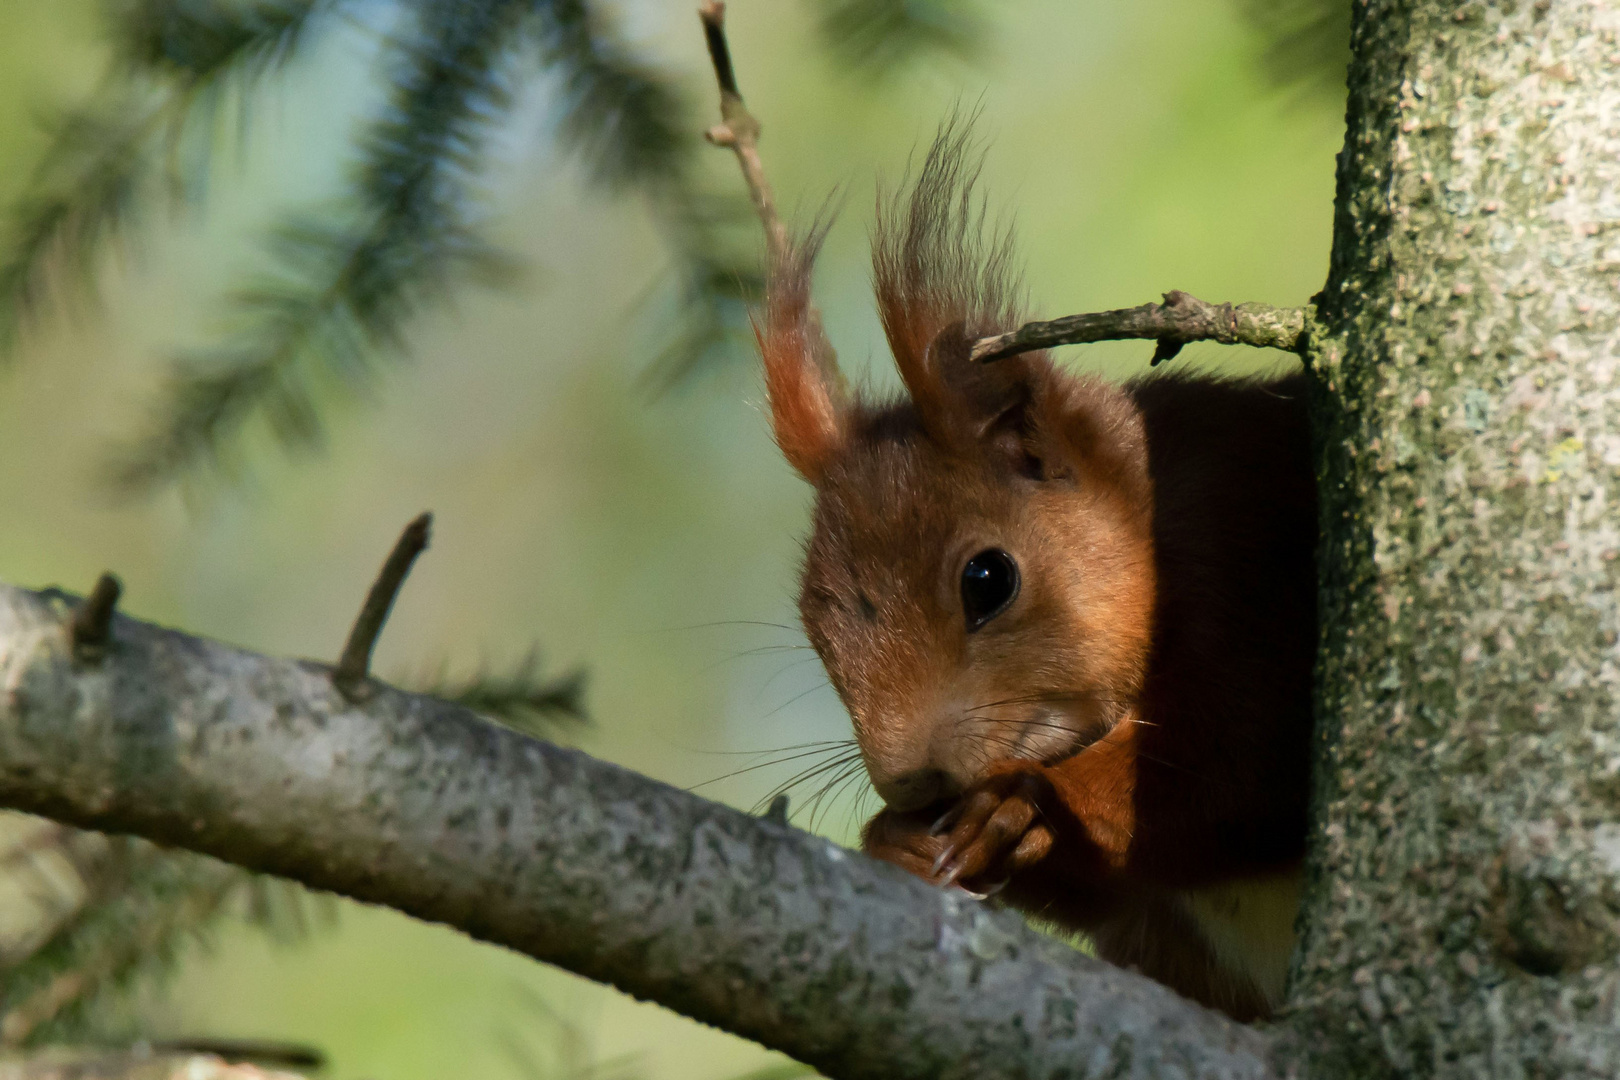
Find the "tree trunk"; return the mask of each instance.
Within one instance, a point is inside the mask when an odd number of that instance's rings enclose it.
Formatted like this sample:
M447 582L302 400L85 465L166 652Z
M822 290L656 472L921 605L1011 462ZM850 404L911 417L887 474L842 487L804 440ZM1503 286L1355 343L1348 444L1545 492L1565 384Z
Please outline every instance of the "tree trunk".
M1620 459L1615 340L1620 323L1620 10L1600 0L1477 3L1365 0L1356 7L1346 147L1341 155L1331 275L1310 329L1315 370L1323 521L1315 851L1291 996L1291 1024L1313 1036L1310 1076L1612 1076L1619 1069L1620 741L1616 732L1616 506Z

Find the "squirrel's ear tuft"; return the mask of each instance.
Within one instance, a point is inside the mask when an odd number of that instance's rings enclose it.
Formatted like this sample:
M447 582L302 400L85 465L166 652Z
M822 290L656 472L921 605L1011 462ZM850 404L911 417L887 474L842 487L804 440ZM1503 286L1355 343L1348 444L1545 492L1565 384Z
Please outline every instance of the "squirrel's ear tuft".
M1021 292L1010 227L993 222L974 186L983 159L972 133L973 117L958 114L949 117L931 145L908 191L880 198L874 241L874 275L880 315L898 370L930 436L942 443L972 452L989 444L1014 451L1025 471L1040 473L1043 465L1034 455L1037 412L1054 374L1044 353L1022 354L991 363L976 363L969 358L975 339L1018 327Z
M972 133L973 117L957 114L949 117L935 138L907 191L891 196L880 194L873 247L874 277L880 317L900 374L929 434L948 444L976 440L993 420L1031 395L1030 381L1044 375L1044 360L1016 356L991 364L974 364L967 351L976 338L1009 330L1019 325L1020 292L1010 227L990 220L984 201L973 189L983 159Z
M843 379L837 369L836 358L810 300L810 282L814 261L826 232L826 224L820 225L770 269L764 312L755 318L754 328L762 358L776 441L790 464L812 484L819 482L833 456L842 448L845 438L847 403Z

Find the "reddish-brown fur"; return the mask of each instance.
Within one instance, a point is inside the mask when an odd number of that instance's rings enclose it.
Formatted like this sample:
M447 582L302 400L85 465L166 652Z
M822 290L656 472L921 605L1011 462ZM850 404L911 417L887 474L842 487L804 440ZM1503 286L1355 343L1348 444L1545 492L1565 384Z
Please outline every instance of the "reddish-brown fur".
M985 243L965 130L956 126L937 139L908 198L881 212L874 259L879 310L909 397L886 406L847 398L825 358L812 355L808 293L813 244L775 272L760 338L777 437L788 459L818 490L801 594L803 624L851 714L870 778L889 806L866 826L866 850L933 880L992 890L1028 913L1092 936L1101 954L1243 1019L1265 1014L1271 1002L1244 971L1221 957L1183 899L1192 890L1248 881L1297 865L1304 843L1314 606L1315 510L1301 378L1241 382L1170 374L1118 386L1061 373L1040 353L977 366L966 358L971 339L1018 325L1006 239ZM1007 611L969 633L958 588L964 562L988 546L1004 549L1018 562L1023 586Z

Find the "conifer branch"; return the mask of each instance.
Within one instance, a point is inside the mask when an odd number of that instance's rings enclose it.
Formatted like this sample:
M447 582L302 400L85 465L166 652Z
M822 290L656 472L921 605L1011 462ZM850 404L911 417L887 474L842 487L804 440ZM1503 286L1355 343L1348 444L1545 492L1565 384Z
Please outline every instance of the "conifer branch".
M178 360L150 432L122 454L111 475L115 488L133 492L149 489L202 460L217 461L225 440L261 410L276 435L287 444L312 443L323 435L319 397L323 389L353 393L367 380L379 347L399 348L404 320L425 300L442 296L457 277L468 272L491 280L510 266L477 237L469 221L473 199L468 187L477 173L486 136L511 100L501 61L512 46L527 6L516 0L423 0L412 31L401 36L396 47L393 101L370 127L348 201L355 219L333 221L331 213L308 213L279 228L274 238L281 269L236 297L238 332L222 348Z
M128 69L174 79L185 92L194 95L231 77L255 78L288 61L298 51L316 18L344 7L344 0L242 0L226 4L193 0L127 0L112 11L112 43L120 63Z
M238 430L261 417L279 441L292 447L322 439L325 398L355 395L371 381L379 364L402 351L407 319L466 279L497 284L511 279L514 263L477 237L475 189L489 132L505 114L517 75L507 69L517 46L527 39L539 45L544 63L562 72L564 137L585 151L597 176L614 183L648 185L660 205L682 206L685 145L677 127L678 103L664 81L632 60L582 0L420 0L415 30L395 42L394 101L371 128L344 215L310 210L289 220L273 236L273 270L235 297L236 329L218 348L179 358L146 435L120 453L112 473L114 488L131 493L149 490L202 463L226 466Z
M317 15L336 5L334 0L259 0L236 4L205 4L190 0L133 0L114 14L110 28L117 69L88 103L68 111L52 122L52 143L12 213L0 263L0 358L10 353L18 330L40 311L54 284L64 287L89 281L100 250L132 224L164 159L172 164L169 191L177 197L201 189L196 177L181 177L175 151L188 131L201 135L202 146L190 158L205 170L211 157L213 113L227 90L246 95L255 79L292 58Z
M483 669L467 678L453 679L442 674L434 680L407 680L400 683L414 691L458 705L517 730L540 738L557 739L588 722L583 698L586 682L586 672L577 669L559 676L544 676L538 649L532 649L515 665L506 671Z
M735 251L734 236L748 215L737 199L713 197L693 177L690 128L684 107L667 78L633 59L596 10L579 0L550 0L540 8L540 42L547 61L564 72L566 95L563 131L571 143L586 151L596 175L619 187L634 186L644 196L666 236L673 258L669 287L656 290L643 307L642 318L659 332L658 352L644 370L644 382L658 390L668 390L705 365L723 348L746 338L748 307L763 294L763 280L753 251Z
M931 55L967 60L982 54L991 38L988 22L974 0L820 0L819 30L826 47L854 71L874 80L891 77L916 58Z
M681 104L667 78L633 57L608 25L603 12L582 0L543 0L533 5L537 14L536 37L546 63L558 70L563 85L562 130L569 143L585 153L588 165L599 179L619 187L642 185L658 190L684 177L692 144L681 127Z
M362 393L385 361L401 352L408 318L464 280L499 282L511 277L512 264L476 235L472 187L482 169L482 137L505 108L507 44L532 40L562 86L562 133L604 181L640 188L663 223L675 255L673 297L652 316L670 329L646 377L661 388L677 383L723 346L746 338L748 308L764 294L758 263L735 244L738 215L695 185L689 167L691 138L670 79L636 59L588 0L411 0L416 28L388 41L393 102L365 139L355 183L339 203L291 215L273 232L265 267L231 299L229 329L215 346L177 356L143 433L114 454L108 478L117 492L144 493L204 463L230 473L240 466L240 432L256 422L287 447L319 443L330 400ZM57 285L89 279L106 244L121 237L163 186L172 201L195 200L213 157L214 116L232 95L245 112L258 81L293 57L354 0L127 0L110 21L114 63L101 93L59 123L56 141L34 184L14 211L9 245L0 248L0 355L23 322L39 312ZM897 4L890 0L823 0L828 45L870 57L956 48L981 37L966 0Z
M1264 63L1272 80L1279 85L1295 87L1341 98L1345 90L1345 75L1350 56L1351 8L1334 0L1240 0L1239 6L1266 42Z
M166 852L142 841L62 830L50 847L32 851L29 862L12 872L44 875L44 862L57 858L72 868L76 894L68 903L45 901L43 934L0 963L0 982L5 990L0 1019L0 1045L11 1048L85 1036L97 1006L140 974L164 970L185 940L202 933L215 915L252 877L238 868L183 852Z
M9 358L22 328L38 315L55 288L66 297L78 295L75 289L92 275L95 259L106 242L127 228L152 169L151 139L168 121L173 98L153 104L147 94L134 89L117 99L97 100L63 114L54 123L53 143L23 195L9 210L4 246L0 251L0 358Z
M117 650L94 669L72 662L60 613L45 596L0 586L0 685L25 689L0 696L0 803L88 827L143 835L454 926L782 1050L833 1077L902 1079L950 1076L986 1079L1122 1076L1243 1079L1275 1077L1273 1040L1028 928L1017 919L796 830L714 804L603 762L488 724L456 706L382 687L357 705L337 692L320 664L271 659L116 616Z

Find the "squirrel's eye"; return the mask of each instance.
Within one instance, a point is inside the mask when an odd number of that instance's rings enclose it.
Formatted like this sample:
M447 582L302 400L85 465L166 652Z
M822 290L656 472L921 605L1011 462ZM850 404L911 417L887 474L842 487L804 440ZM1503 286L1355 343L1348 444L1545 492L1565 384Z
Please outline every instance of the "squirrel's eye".
M961 581L962 602L969 633L975 631L1008 607L1019 592L1020 577L1017 565L1009 554L999 549L991 548L974 555L965 566Z

